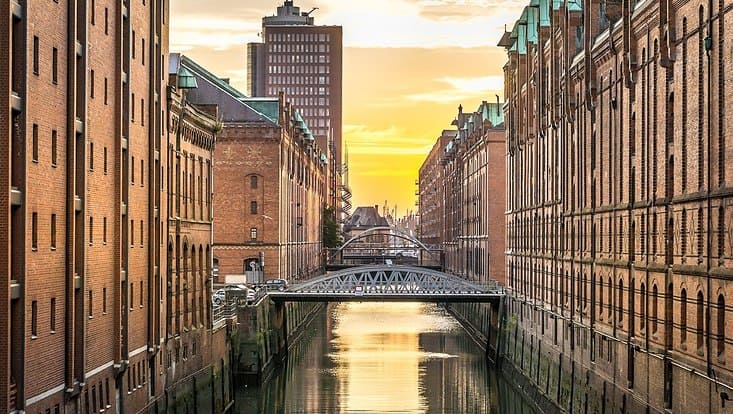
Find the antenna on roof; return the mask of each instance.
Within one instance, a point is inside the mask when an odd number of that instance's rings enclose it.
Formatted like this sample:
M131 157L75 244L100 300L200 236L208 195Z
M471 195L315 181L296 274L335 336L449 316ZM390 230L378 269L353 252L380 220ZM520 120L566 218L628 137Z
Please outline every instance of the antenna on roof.
M308 12L304 12L303 11L302 16L309 17L311 13L315 12L314 11L319 9L318 7L314 7Z

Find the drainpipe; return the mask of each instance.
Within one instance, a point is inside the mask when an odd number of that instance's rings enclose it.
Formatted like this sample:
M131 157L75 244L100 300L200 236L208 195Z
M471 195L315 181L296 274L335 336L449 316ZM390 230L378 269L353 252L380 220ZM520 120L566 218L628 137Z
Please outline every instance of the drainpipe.
M712 20L712 0L708 0L708 26L707 35L704 41L705 50L707 59L707 198L707 230L706 235L707 261L707 282L708 300L706 306L706 313L705 330L706 328L707 372L708 376L712 376L712 348L710 340L710 330L711 326L710 319L711 313L712 285L710 275L712 267L712 260L711 256L712 250L712 205L711 201L712 179L711 155L712 147L712 131L711 127L712 115L712 101L711 97L712 87L711 59L713 23ZM712 412L712 407L710 406L708 411Z

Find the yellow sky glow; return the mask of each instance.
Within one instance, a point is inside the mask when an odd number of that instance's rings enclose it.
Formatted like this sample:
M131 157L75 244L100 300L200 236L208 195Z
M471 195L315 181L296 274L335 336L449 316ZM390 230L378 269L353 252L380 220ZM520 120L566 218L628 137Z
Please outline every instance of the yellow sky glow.
M354 205L397 205L399 215L415 209L415 182L419 168L442 129L449 129L460 103L467 110L475 110L483 100L496 101L495 94L503 95L502 67L506 60L504 51L495 46L506 24L511 25L527 1L507 0L371 0L367 2L346 2L342 0L296 0L295 4L305 11L319 7L313 14L317 24L342 25L344 33L344 54L343 139L349 153L349 175ZM183 52L217 75L230 79L234 86L245 92L246 67L245 43L258 40L262 15L273 15L281 0L177 0L172 3L171 34L171 51Z

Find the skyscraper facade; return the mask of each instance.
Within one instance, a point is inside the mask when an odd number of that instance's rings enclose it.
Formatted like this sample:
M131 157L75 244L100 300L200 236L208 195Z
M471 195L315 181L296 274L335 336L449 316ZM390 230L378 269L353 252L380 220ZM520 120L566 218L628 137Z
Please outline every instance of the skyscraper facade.
M342 134L342 28L338 26L316 26L311 15L315 9L304 13L290 1L285 1L283 5L278 7L276 15L263 18L262 43L248 44L248 89L253 96L276 97L281 91L285 93L286 98L301 115L310 128L319 147L329 150L328 204L341 208Z

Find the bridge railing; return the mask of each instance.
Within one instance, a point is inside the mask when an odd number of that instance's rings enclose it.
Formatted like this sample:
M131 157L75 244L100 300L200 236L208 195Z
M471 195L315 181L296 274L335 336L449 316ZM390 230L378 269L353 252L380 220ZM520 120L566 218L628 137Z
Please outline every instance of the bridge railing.
M212 310L212 320L215 324L224 320L227 319L233 318L237 313L238 304L236 300L229 300L225 301L218 305L213 305Z

